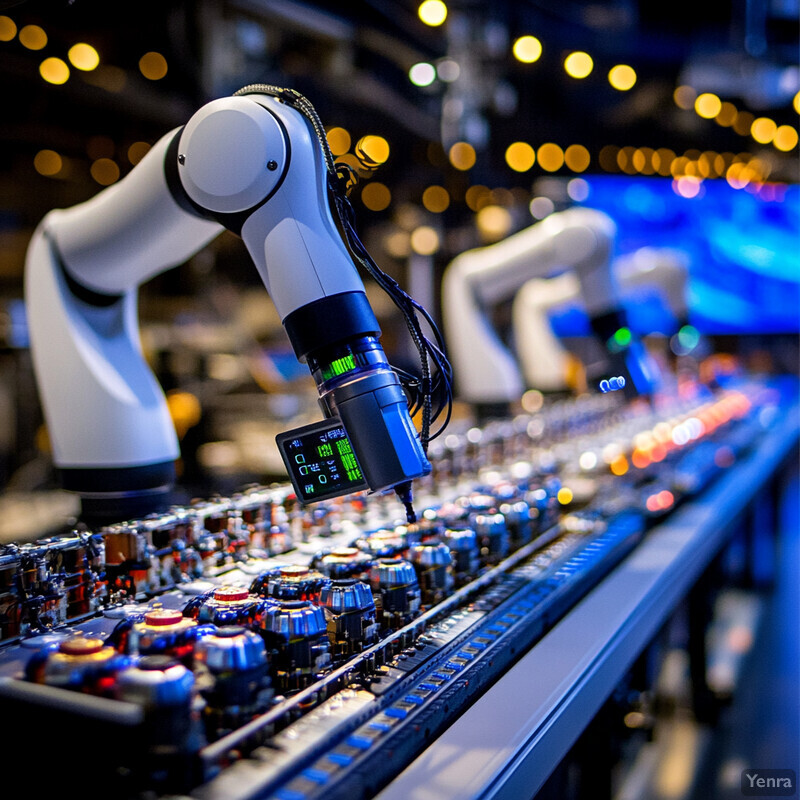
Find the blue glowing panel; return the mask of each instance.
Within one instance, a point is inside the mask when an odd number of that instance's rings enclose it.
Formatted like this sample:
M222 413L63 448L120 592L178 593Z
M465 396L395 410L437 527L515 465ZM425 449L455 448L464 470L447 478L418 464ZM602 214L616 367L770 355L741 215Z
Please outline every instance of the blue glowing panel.
M606 212L618 225L617 255L629 253L644 247L666 247L684 250L689 258L689 305L691 322L702 332L712 334L775 333L800 333L800 186L770 186L758 194L742 189L735 189L723 180L704 180L696 197L682 197L674 191L671 178L606 176L588 176L589 194L581 204ZM673 322L654 292L650 297L645 293L627 308L632 327L641 332L669 332ZM587 330L583 316L575 309L563 309L551 319L557 336L584 335Z

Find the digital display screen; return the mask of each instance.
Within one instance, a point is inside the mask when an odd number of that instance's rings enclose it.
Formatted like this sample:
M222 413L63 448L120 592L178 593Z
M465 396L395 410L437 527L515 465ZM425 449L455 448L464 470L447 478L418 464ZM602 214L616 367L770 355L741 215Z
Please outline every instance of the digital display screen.
M275 438L288 473L300 501L304 504L369 489L341 421L338 416L280 434Z

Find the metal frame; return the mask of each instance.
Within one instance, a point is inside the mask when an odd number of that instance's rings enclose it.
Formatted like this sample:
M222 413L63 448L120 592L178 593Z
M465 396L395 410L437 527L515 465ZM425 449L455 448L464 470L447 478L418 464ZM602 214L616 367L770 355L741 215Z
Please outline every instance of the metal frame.
M795 451L800 431L797 406L792 405L753 449L697 499L685 504L649 533L645 541L502 678L377 796L377 800L517 800L535 795L630 667L728 540L735 526L757 495L780 479L780 471Z

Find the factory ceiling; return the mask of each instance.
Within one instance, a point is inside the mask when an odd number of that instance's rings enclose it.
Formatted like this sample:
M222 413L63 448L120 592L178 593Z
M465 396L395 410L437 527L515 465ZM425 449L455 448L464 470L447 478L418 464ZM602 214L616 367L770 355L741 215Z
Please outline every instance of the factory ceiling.
M294 87L312 100L326 126L347 129L354 143L366 135L380 136L392 155L371 169L362 169L362 179L386 184L394 201L384 216L400 202L418 205L427 185L443 185L453 198L462 198L471 184L531 194L538 179L572 175L567 161L553 170L539 159L528 169L509 167L508 145L580 147L588 159L587 172L623 168L622 150L656 153L747 153L765 166L765 180L797 181L797 145L781 148L768 135L754 140L750 124L763 117L790 137L797 125L798 59L798 0L747 0L660 4L634 0L538 2L452 0L443 25L424 24L414 0L306 3L289 0L144 0L135 4L82 0L0 1L0 72L4 89L0 163L0 236L24 238L48 209L83 201L130 170L140 149L186 121L200 104L258 81ZM80 42L96 50L97 66L76 68L69 49ZM449 154L453 143L469 144L475 161L456 168ZM576 51L592 57L588 74L566 71L567 57ZM69 72L63 83L45 77L45 59L59 59ZM9 247L0 261L0 273L18 272L19 254ZM612 85L610 70L623 65L633 73L633 84ZM514 45L523 36L536 37L533 54L515 56ZM61 160L48 171L34 165L41 151L56 153ZM92 168L101 158L114 163L110 178ZM707 113L695 104L702 94L718 98ZM376 206L367 222L381 220L381 209ZM464 219L475 210L462 203Z

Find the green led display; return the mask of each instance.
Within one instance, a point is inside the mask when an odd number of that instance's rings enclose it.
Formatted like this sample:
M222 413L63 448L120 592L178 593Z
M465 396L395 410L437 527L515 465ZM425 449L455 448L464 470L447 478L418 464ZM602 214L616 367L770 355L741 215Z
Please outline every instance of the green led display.
M333 455L333 449L330 444L326 443L318 446L317 450L320 457L325 457Z
M331 362L329 366L323 370L323 379L326 380L352 371L356 369L355 358L353 354L348 354Z

